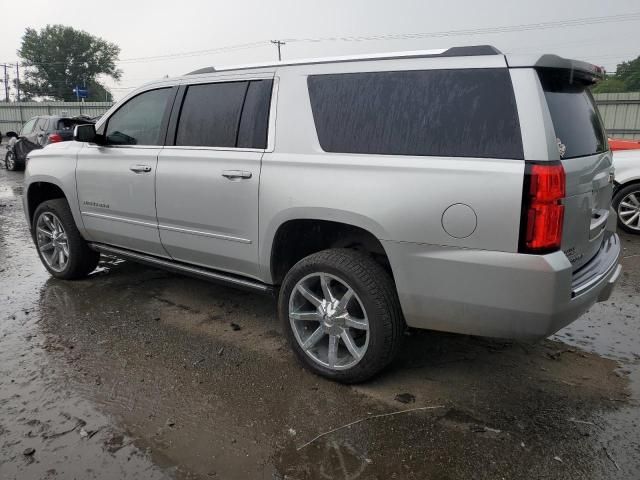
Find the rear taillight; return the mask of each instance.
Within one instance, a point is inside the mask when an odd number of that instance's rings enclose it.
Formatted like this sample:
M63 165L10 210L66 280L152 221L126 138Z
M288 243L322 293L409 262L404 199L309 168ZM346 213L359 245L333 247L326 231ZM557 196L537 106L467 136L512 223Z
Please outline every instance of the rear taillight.
M526 163L523 197L523 208L521 222L520 251L527 253L546 253L558 250L561 245L564 214L564 207L561 203L566 194L566 182L564 168L560 162L546 162L544 163Z
M53 143L62 142L63 140L62 136L60 134L56 133L53 133L48 135L48 139L49 143Z

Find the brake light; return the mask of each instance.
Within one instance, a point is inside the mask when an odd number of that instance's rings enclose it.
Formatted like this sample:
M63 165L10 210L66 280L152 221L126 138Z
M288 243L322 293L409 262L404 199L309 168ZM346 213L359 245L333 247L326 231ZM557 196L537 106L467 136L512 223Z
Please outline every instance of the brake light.
M62 142L63 140L62 136L60 134L56 133L51 133L53 134L49 134L48 137L49 143L53 143Z
M561 245L564 214L564 207L561 203L566 194L566 181L564 169L560 162L546 162L542 164L534 164L528 163L526 167L523 197L523 211L521 221L520 251L528 253L546 253L558 250Z

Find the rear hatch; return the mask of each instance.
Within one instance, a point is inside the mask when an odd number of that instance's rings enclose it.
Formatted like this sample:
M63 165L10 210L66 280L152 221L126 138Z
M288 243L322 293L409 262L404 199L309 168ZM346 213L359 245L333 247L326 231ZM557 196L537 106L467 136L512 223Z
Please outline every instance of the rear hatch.
M571 262L575 271L592 259L598 252L606 234L606 226L609 219L613 185L613 172L611 154L602 122L589 88L594 79L593 75L583 71L563 68L537 68L551 117L561 161L566 174L566 194L562 241L561 247Z
M69 141L73 139L73 134L75 126L85 124L94 123L93 121L87 118L79 117L74 117L72 118L60 118L57 123L53 132L51 133L57 133L61 137L61 141Z

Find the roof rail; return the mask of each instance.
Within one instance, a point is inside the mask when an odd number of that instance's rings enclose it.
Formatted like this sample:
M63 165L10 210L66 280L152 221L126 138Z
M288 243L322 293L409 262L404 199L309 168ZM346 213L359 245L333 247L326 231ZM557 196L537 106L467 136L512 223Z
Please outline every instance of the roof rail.
M406 58L454 57L464 56L499 55L503 54L496 48L489 45L476 45L474 46L462 46L445 49L380 53L374 54L361 54L348 56L344 56L319 58L299 59L274 63L260 63L244 65L225 66L216 68L212 67L206 67L188 73L187 75L203 74L224 71L288 66L340 62L346 62Z

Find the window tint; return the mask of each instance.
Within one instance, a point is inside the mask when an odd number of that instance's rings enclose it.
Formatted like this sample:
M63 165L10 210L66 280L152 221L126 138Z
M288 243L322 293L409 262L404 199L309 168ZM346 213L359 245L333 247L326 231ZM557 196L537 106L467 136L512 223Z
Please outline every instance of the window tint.
M20 136L23 136L31 133L37 120L37 117L35 117L26 122L25 124L20 131Z
M84 125L92 122L85 120L81 119L61 118L57 123L57 130L64 131L69 131L73 130L76 125Z
M238 127L243 104L247 90L248 82L228 82L211 84L189 86L185 95L180 115L175 145L183 146L236 147Z
M608 147L606 136L597 108L588 87L568 71L547 69L540 69L539 74L551 116L558 143L564 145L564 154L561 158L570 158L584 156L604 152Z
M167 88L145 92L131 99L113 114L107 121L106 133L107 143L117 145L160 145L160 128L171 89Z
M265 149L267 146L267 138L268 124L272 87L273 83L272 80L258 80L250 82L244 104L238 135L237 146L241 148L252 148Z
M311 104L319 141L324 150L332 152L399 155L523 158L521 135L513 90L507 69L470 69L340 74L309 76L308 81Z

